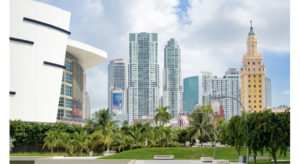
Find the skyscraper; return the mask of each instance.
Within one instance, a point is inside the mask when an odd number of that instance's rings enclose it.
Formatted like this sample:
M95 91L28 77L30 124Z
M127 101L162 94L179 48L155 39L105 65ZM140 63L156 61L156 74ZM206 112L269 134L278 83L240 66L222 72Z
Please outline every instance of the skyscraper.
M265 95L266 100L265 98L266 104L266 108L272 108L272 89L271 82L271 78L270 78L266 76L265 81L265 87L266 97Z
M173 118L178 118L179 113L182 112L182 91L181 70L181 52L179 46L175 40L175 39L171 38L165 47L164 52L164 59L163 80L163 104L164 106L168 106L171 114Z
M240 90L239 71L234 68L230 68L225 72L225 76L221 78L212 75L212 73L208 72L203 72L202 75L202 104L205 105L211 105L211 103L215 101L219 101L221 106L223 106L226 120L229 120L232 116L239 115L240 111L240 105L237 101L233 99L232 98L234 98L238 100L240 100ZM233 97L231 98L218 99L213 99L213 97L217 97L218 96L224 96Z
M127 74L126 63L122 60L124 59L114 59L116 60L111 60L108 66L108 107L112 115L113 120L119 121L118 122L120 126L124 121L128 120L127 109L127 80Z
M265 73L266 75L265 67L262 63L262 54L259 54L257 50L257 39L255 34L253 30L252 24L251 25L249 34L248 32L247 47L247 51L244 55L243 58L243 67L242 67L240 72L241 84L241 101L244 106L247 110L256 111L260 111L264 109L265 107Z
M128 98L129 124L132 124L134 118L141 118L144 116L148 116L153 119L154 111L159 105L159 76L158 53L158 37L157 33L147 33L144 32L140 33L129 33L129 60L128 71L129 75Z
M188 77L184 79L184 111L186 111L188 112L192 110L196 104L199 104L199 78L198 76L194 76L192 77Z

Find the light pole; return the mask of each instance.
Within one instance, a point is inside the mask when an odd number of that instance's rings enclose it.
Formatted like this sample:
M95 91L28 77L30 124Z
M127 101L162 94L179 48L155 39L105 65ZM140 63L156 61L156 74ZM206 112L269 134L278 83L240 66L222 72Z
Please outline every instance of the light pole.
M237 99L233 97L224 95L220 95L222 96L209 96L209 99L217 99L230 98L237 101L242 107L244 111L244 116L246 127L246 141L247 139L246 145L248 141L248 129L247 120L246 111L242 103ZM249 148L247 145L247 152L246 163L249 164Z
M191 112L193 113L197 113L206 114L210 116L212 121L214 136L214 158L215 160L216 150L216 137L215 130L214 119L213 115L205 112Z

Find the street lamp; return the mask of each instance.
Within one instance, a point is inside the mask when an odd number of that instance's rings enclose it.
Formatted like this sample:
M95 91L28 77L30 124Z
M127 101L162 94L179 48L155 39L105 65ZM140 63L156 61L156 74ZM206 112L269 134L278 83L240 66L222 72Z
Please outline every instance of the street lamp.
M217 99L230 98L237 101L242 107L244 111L244 116L246 127L246 138L248 142L248 130L247 119L245 107L243 105L239 100L234 97L223 95L219 96L209 96L209 99ZM247 152L246 163L249 164L249 148L247 145Z
M215 160L216 150L216 137L215 130L214 119L213 115L205 112L191 112L194 113L198 113L205 114L209 115L212 121L213 126L214 138L214 158Z

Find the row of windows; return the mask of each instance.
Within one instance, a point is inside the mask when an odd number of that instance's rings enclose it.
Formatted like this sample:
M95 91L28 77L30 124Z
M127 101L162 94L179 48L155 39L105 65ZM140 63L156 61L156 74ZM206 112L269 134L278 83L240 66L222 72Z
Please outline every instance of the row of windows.
M72 88L73 87L69 86L65 85L67 86L61 85L61 94L63 95L65 92L65 95L70 96L72 96Z
M64 79L67 83L72 84L72 75L68 73L64 73L63 76L62 81L64 81Z
M59 121L62 117L66 116L64 117L71 117L72 116L72 112L70 111L65 111L65 115L64 112L64 110L60 109L59 109L57 114L57 118Z
M248 85L249 89L251 86L252 85ZM253 85L254 88L256 88L256 85ZM259 85L259 88L261 88L261 85Z
M248 80L249 83L251 83L251 80ZM256 80L253 80L254 83L256 83ZM259 83L261 83L261 80L259 80Z
M252 62L252 65L255 65L255 62ZM258 62L258 66L259 65L262 63ZM248 65L250 65L250 62L248 62Z
M248 95L249 98L251 98L251 95ZM256 98L256 95L254 95L254 98ZM261 98L261 95L259 95L259 98Z
M60 97L59 102L59 106L62 107L72 108L72 100L67 98L66 97L65 102L63 97Z
M252 75L248 75L249 79L251 76ZM254 78L256 78L256 75L253 75ZM261 75L258 76L261 77Z
M259 100L259 104L260 103L263 101ZM251 100L249 100L249 103L251 103ZM256 103L256 100L254 100L254 103Z
M72 63L68 61L66 61L65 64L66 70L70 71L71 73L72 71Z
M256 108L258 106L254 105L253 107ZM259 108L262 108L261 104L260 106L259 104ZM250 109L252 109L250 105L249 108Z

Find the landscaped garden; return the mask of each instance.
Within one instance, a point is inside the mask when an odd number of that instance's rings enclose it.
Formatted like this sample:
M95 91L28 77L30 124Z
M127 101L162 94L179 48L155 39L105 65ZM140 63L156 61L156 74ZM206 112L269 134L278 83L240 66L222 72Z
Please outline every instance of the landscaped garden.
M227 159L231 161L238 161L238 156L246 156L246 146L248 146L252 157L266 156L272 157L275 164L278 159L289 159L290 133L290 116L289 112L275 114L268 110L256 113L247 113L247 120L246 122L243 115L233 117L229 120L219 119L212 122L208 114L212 114L210 107L203 105L200 109L195 109L189 117L190 125L188 128L175 129L170 126L163 126L169 121L171 117L166 107L161 107L156 110L155 121L155 125L138 123L128 126L125 121L122 127L117 127L116 122L112 121L108 110L101 110L95 113L93 119L87 120L87 125L83 126L73 125L69 125L62 123L53 124L33 123L25 123L21 121L10 121L11 156L88 156L91 150L94 156L100 156L105 151L115 150L117 154L101 158L102 159L153 159L154 155L174 155L175 159L200 159L201 156L213 156L214 125L215 129L217 142L227 146L228 147L217 147L216 154L216 159ZM201 146L205 143L209 143L211 147L190 147L198 141ZM262 164L262 161L257 162Z

